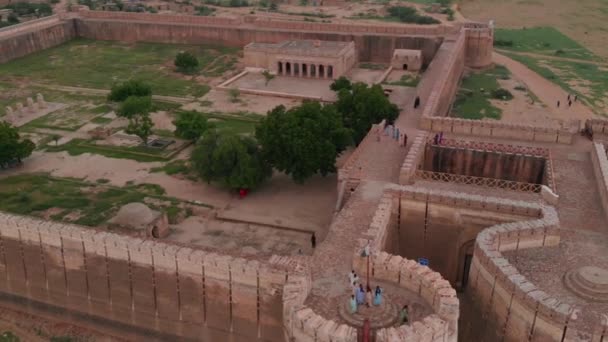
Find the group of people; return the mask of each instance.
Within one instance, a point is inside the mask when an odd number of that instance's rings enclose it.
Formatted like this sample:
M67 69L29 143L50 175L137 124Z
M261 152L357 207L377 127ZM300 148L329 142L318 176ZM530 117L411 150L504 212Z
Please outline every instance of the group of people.
M443 140L443 132L442 132L435 134L435 135L433 140L435 145L439 145L442 144Z
M368 307L374 306L378 306L382 304L382 298L383 290L377 285L375 289L372 294L372 288L368 285L366 290L363 285L364 284L359 283L359 278L353 269L349 275L349 283L351 284L353 292L350 299L350 309L351 313L356 313L359 306L364 305Z
M578 98L578 96L576 94L572 96L573 95L568 94L567 96L567 100L568 106L569 108L572 104L572 102L576 102ZM558 100L557 102L557 106L559 109L560 105L560 100Z

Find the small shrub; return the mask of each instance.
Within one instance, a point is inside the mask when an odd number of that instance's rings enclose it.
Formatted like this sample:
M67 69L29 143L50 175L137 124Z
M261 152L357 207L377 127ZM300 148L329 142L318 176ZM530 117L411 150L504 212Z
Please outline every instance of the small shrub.
M101 178L99 179L97 179L96 182L100 184L106 184L110 182L110 180L109 179Z
M152 92L150 85L138 80L131 80L113 85L110 93L108 96L108 100L116 102L121 102L127 99L128 97L133 96L143 97L144 96L151 96Z
M565 52L561 49L557 49L559 50L556 50L554 54L557 55L563 55Z
M491 93L492 98L502 100L509 100L513 99L513 96L511 92L506 89L502 88L500 88L493 90Z
M494 41L494 46L503 47L511 47L513 46L513 42L512 40L508 40L496 39Z
M236 103L240 101L240 93L239 89L235 88L231 88L228 92L230 100L232 103Z
M191 73L197 70L199 66L199 62L197 58L191 53L187 51L184 51L177 54L175 58L174 63L177 68L177 70L183 73Z
M166 209L167 218L168 217L169 224L177 224L178 218L181 211L181 210L179 207L175 206L171 206Z
M527 91L526 87L519 85L517 86L516 87L515 85L514 90L521 91Z
M417 10L413 7L405 6L393 6L388 8L388 12L390 17L397 18L402 22L407 23L413 23L422 25L437 24L441 22L431 17L418 14Z

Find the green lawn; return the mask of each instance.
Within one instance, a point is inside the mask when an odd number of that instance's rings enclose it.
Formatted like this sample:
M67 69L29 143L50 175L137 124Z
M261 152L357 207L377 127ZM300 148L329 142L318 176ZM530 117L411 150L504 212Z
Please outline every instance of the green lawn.
M600 59L590 51L578 43L554 28L550 27L534 27L536 28L516 29L495 29L495 48L521 52L528 52L553 56L579 59L586 60L595 60Z
M166 206L173 206L179 202L174 199L164 197L164 189L154 184L147 184L131 185L120 188L112 187L98 183L89 183L74 179L51 177L45 174L24 174L0 179L0 210L23 215L36 215L50 208L59 208L58 212L50 218L59 221L69 221L65 216L71 213L78 212L79 216L74 223L90 226L96 226L103 223L113 216L120 207L130 202L142 202L147 197L157 197L169 202ZM164 209L163 206L155 209Z
M201 68L200 73L207 76L216 76L233 67L237 60L236 55L237 49L218 46L200 45L180 45L149 43L141 43L131 44L116 42L76 39L67 43L0 65L0 82L4 76L25 77L31 80L54 84L102 89L110 89L113 83L133 79L140 79L151 84L154 94L163 95L184 96L188 95L203 96L209 89L208 85L196 83L189 77L182 77L174 73L173 60L178 51L188 50L197 55Z
M56 146L54 144L48 145L46 151L49 152L58 152L65 151L72 155L78 155L86 153L97 154L105 156L109 158L128 159L144 162L166 161L168 158L165 151L160 149L150 148L142 146L128 147L120 146L96 145L92 140L72 139L72 140L64 144Z
M480 119L484 118L501 119L502 110L492 105L490 101L491 97L490 93L500 87L497 80L509 78L510 73L504 66L498 65L493 68L480 72L471 74L464 78L455 100L452 111L454 116L467 119Z
M213 123L215 127L221 131L234 133L237 134L253 134L255 131L255 127L262 117L261 115L252 113L245 113L247 112L229 114L214 112L204 112L200 114L206 117Z

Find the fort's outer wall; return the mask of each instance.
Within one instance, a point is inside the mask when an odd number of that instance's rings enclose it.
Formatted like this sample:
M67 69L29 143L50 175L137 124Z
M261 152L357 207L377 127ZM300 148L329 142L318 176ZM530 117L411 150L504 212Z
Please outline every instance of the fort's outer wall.
M273 29L218 26L155 22L75 18L78 36L99 40L138 41L168 43L191 44L211 43L237 47L242 47L251 42L258 42L275 43L287 40L302 39L315 39L333 41L355 41L359 61L378 62L390 62L394 48L421 49L425 60L432 60L443 38L403 36L392 36L377 34L360 34L332 33L297 31L277 28Z
M0 213L0 302L9 304L19 303L21 309L45 308L43 314L56 316L112 334L134 339L146 336L150 339L211 340L228 340L229 336L237 341L261 338L268 341L280 341L284 339L282 325L282 307L280 291L287 277L285 271L272 269L253 261L214 254L188 248L101 232L72 225L66 225Z
M492 63L493 41L493 29L488 27L482 28L466 28L468 26L465 26L466 41L466 47L465 62L468 67L477 68L482 68L490 66Z
M49 26L46 25L40 28L25 31L12 34L7 30L5 35L0 35L0 63L4 63L17 58L58 45L73 39L77 35L72 20L62 21L57 20L57 22ZM7 29L11 28L12 30L17 31L8 26Z

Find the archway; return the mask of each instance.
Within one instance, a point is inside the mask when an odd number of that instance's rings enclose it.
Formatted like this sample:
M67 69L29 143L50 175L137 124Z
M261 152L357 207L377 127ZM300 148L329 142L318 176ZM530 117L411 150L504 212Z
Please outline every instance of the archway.
M327 70L327 77L329 78L333 78L333 66L329 65Z
M469 274L471 265L473 260L473 255L475 239L468 241L461 246L459 250L458 257L458 274L456 284L457 290L464 291L469 281Z
M294 76L300 76L300 64L298 63L294 63L293 68L294 72Z
M160 236L158 226L155 225L153 228L151 233L152 237L157 238L161 237Z
M316 65L312 64L311 63L310 70L310 75L311 77L315 77L317 76L316 71Z
M278 64L278 74L281 75L283 74L283 63L279 61Z
M285 65L285 74L289 76L290 74L291 76L291 64L290 62L286 62Z
M325 69L324 65L319 65L318 69L319 75L320 78L324 78L325 76Z
M403 64L403 70L408 70L408 64Z
M307 77L308 75L308 71L307 64L302 64L302 75L303 77Z

